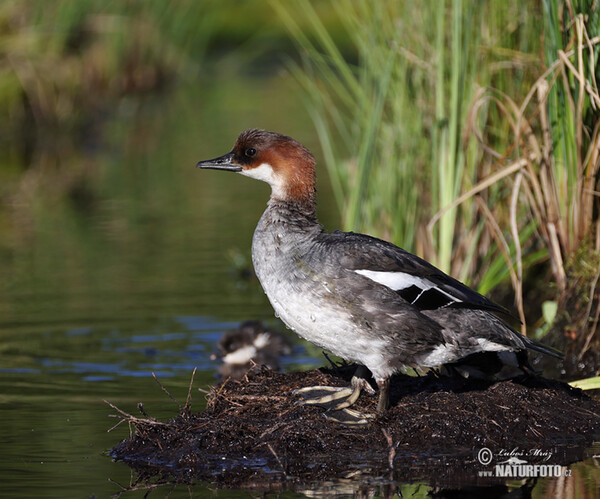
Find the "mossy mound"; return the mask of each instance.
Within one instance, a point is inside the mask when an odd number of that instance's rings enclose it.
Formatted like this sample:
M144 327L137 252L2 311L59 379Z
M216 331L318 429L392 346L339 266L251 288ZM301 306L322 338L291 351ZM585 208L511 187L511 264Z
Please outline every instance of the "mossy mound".
M326 419L320 407L295 405L297 398L291 394L294 389L314 385L346 385L353 371L350 367L294 373L278 373L255 366L240 380L229 380L212 388L205 411L192 414L187 408L167 423L148 418L122 417L135 424L135 434L112 449L113 457L124 461L147 478L152 475L169 476L177 479L209 481L221 486L268 489L347 478L386 482L424 480L438 486L482 483L479 471L490 469L501 460L503 451L518 449L520 458L530 464L565 464L585 458L585 450L600 433L600 404L562 382L532 377L495 383L488 383L430 374L420 377L396 376L391 383L391 408L368 425L350 427ZM375 413L376 397L363 394L355 406L362 411ZM495 455L492 463L486 467L477 460L477 452L485 446Z

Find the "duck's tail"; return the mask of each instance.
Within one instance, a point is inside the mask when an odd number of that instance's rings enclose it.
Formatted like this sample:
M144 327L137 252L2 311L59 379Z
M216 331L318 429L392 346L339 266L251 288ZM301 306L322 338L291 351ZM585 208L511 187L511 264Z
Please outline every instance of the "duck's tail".
M527 353L530 350L548 355L558 359L563 359L564 355L559 351L526 337L518 335L526 348L521 350L489 351L477 352L457 361L443 366L442 372L457 373L464 377L471 377L479 379L498 380L513 378L525 374L537 374L529 362Z
M525 336L520 336L525 345L528 349L547 355L551 356L558 359L563 360L565 356L563 353L558 350L540 343L539 342Z

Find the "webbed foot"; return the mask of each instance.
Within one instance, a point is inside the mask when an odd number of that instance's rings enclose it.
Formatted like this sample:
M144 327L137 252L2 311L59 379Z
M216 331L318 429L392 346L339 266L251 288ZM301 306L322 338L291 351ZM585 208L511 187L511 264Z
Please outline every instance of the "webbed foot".
M328 410L338 410L352 405L357 399L360 392L350 387L313 386L302 388L293 391L293 394L302 397L297 403L299 405L317 405Z
M351 387L314 386L301 388L293 391L293 395L298 395L303 399L297 403L304 405L317 405L328 410L340 410L348 407L354 404L359 397L363 389L373 395L375 392L367 380L362 375L363 369L361 365L357 370L351 381Z
M365 425L370 423L376 416L375 414L365 413L349 408L345 408L340 410L329 410L324 413L325 418L346 425Z
M303 399L296 403L303 405L317 405L326 409L325 418L345 424L354 425L368 424L375 416L371 414L363 414L357 411L348 408L356 402L360 395L363 389L369 393L374 395L375 391L365 378L365 368L361 366L357 370L351 381L351 387L345 387L319 386L306 387L294 390L293 395L298 395Z

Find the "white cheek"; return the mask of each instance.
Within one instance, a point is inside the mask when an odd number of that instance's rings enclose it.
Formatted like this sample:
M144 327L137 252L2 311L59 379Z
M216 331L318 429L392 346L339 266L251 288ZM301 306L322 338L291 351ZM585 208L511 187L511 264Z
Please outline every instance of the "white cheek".
M242 170L240 173L245 176L266 182L272 187L272 197L283 198L285 197L284 182L281 176L276 174L270 164L266 163L263 163L255 168Z

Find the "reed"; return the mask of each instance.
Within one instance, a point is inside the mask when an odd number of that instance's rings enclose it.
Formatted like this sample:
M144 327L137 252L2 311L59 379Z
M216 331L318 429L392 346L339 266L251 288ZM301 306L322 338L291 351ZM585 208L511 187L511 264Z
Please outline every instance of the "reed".
M467 188L475 184L483 173L478 169L481 152L470 142L465 143L464 131L477 89L499 79L497 69L484 61L503 62L501 42L516 36L515 19L525 19L517 2L480 8L478 3L464 1L435 3L344 1L338 2L337 15L355 51L350 57L343 55L325 28L308 0L300 0L291 4L273 1L273 5L295 40L303 57L302 65L292 65L292 70L303 86L322 146L323 153L346 230L367 230L424 256L445 270L467 281L473 280L478 261L486 255L485 244L496 244L490 237L477 246L485 224L477 215L476 201L472 199L444 210ZM514 49L519 66L530 66L532 61ZM509 74L503 79L511 89L522 81ZM309 18L310 33L300 27L304 18ZM436 212L441 214L430 224Z
M541 5L535 2L395 2L339 1L337 14L356 52L343 55L307 0L290 3L271 2L297 43L303 61L291 67L302 86L319 136L345 229L373 232L419 254L485 293L508 280L515 290L517 310L526 333L524 283L534 266L549 260L557 297L567 288L566 263L584 243L595 253L600 249L600 228L598 224L597 187L600 148L598 126L598 3L593 1L547 0ZM299 19L308 19L311 30L302 29ZM590 297L594 295L596 279L591 279ZM543 22L544 36L538 32Z
M556 290L556 299L565 301L574 286L580 287L581 266L589 267L585 278L587 303L585 315L577 320L586 331L581 354L589 347L596 330L600 308L595 292L600 273L598 257L600 250L600 226L597 185L600 171L600 98L597 80L600 37L596 36L600 22L600 12L597 4L590 2L561 2L546 0L544 4L546 70L533 84L527 94L518 101L496 90L485 90L474 103L474 108L480 108L484 102L497 106L499 119L511 128L511 132L504 144L496 149L484 137L486 131L471 129L489 155L496 158L502 167L494 176L493 183L504 185L506 194L488 215L497 224L507 223L511 232L499 236L504 244L512 243L513 280L522 313L522 291L528 266L526 260L535 248L541 256L548 259ZM452 203L458 203L489 188L489 177ZM524 231L529 235L522 239Z

